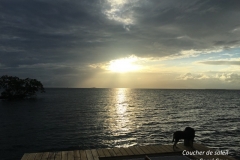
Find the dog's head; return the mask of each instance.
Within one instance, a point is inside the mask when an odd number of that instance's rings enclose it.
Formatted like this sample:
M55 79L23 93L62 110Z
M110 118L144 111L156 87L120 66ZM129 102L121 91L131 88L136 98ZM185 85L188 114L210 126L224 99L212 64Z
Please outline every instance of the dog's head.
M184 133L185 131L189 139L194 139L195 137L195 130L194 129L190 127L186 127L184 131Z

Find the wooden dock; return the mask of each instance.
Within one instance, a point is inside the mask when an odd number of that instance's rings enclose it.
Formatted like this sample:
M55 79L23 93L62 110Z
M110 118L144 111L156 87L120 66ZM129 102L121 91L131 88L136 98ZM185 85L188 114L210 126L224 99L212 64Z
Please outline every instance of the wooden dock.
M25 153L22 158L21 160L104 160L114 160L138 158L144 158L146 154L147 155L151 158L152 157L165 156L177 156L182 155L184 150L187 151L195 151L189 147L185 147L182 143L177 145L178 148L174 151L172 145L163 145L141 146L133 146L126 148L121 148L99 149L80 150L68 151L60 151L52 152L30 153ZM235 160L235 159L226 155L206 155L206 152L210 150L214 152L215 151L205 146L200 144L194 143L194 146L195 150L201 151L205 151L205 155L186 156L192 159L199 160L202 158L204 160L208 159L215 160Z

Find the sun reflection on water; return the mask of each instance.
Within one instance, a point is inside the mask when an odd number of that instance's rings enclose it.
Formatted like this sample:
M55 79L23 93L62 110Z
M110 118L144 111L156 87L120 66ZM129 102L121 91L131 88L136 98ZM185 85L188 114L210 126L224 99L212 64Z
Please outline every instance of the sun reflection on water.
M133 145L134 144L129 141L132 141L136 139L128 136L130 135L134 127L132 126L131 109L130 107L129 109L129 100L130 102L129 95L129 89L125 88L119 88L114 90L112 102L108 109L109 113L109 119L107 123L108 123L110 135L113 139L111 141L112 145L114 145L114 147L128 147Z
M117 89L115 97L116 97L116 102L115 109L116 107L116 112L117 118L116 116L117 123L116 123L117 125L116 126L117 130L125 132L129 130L129 128L127 124L128 124L129 120L127 113L127 110L128 102L126 94L127 94L127 89L123 88L118 88L120 89Z

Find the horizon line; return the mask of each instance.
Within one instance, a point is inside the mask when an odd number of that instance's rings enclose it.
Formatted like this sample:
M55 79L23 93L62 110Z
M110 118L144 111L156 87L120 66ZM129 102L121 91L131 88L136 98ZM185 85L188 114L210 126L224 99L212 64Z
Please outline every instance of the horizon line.
M147 88L149 87L143 88L137 88L121 87L43 87L46 89L122 89L120 88L125 89L155 89L170 90L240 90L240 89L223 88L149 88L151 87Z

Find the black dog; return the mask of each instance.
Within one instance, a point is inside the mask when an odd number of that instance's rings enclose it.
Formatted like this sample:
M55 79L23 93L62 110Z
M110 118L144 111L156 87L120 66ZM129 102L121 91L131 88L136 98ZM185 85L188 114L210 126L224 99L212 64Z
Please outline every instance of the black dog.
M172 142L174 142L173 149L175 148L177 143L178 143L180 139L182 139L190 141L191 144L190 144L193 149L193 143L195 136L195 131L194 129L190 127L186 127L184 131L177 131L173 134L173 138Z

